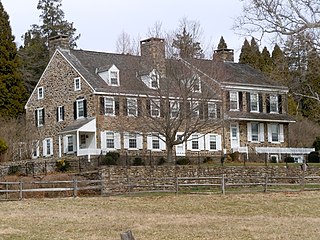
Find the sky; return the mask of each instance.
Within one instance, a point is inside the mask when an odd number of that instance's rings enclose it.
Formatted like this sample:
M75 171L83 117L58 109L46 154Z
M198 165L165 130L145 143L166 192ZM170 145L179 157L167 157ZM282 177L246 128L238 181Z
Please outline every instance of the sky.
M108 52L116 52L116 40L122 32L126 32L133 38L142 40L146 38L148 29L158 22L162 22L162 30L167 31L173 31L178 28L180 20L185 17L189 20L194 20L199 22L203 32L203 36L201 43L204 50L211 52L211 47L216 48L219 42L221 36L223 36L229 48L235 49L235 61L238 61L238 57L245 37L237 36L232 29L234 19L241 14L242 4L239 0L201 0L197 1L183 0L104 0L92 0L88 1L74 0L62 0L62 9L65 14L65 19L69 22L73 22L78 34L80 33L81 37L77 42L78 49ZM38 0L0 0L5 10L8 14L12 31L18 45L22 44L21 36L30 29L32 24L41 24L39 16L41 12L37 8Z

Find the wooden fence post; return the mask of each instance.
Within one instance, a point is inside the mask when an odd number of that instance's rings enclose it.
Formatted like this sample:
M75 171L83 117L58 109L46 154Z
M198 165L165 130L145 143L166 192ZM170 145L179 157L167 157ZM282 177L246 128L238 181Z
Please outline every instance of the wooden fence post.
M178 193L179 189L179 185L178 180L179 182L178 177L176 177L175 180L175 184L176 196Z
M9 185L10 184L6 183L6 200L10 199L9 198L9 192L8 194L9 189ZM6 181L7 183L7 180Z
M75 176L73 179L73 197L76 198L77 196L77 179Z
M23 183L21 179L20 178L19 189L19 200L23 200Z
M222 174L221 183L221 187L222 193L224 196L225 192L225 174Z
M131 230L129 230L125 232L120 234L121 240L135 240Z
M268 182L268 175L265 175L265 179L264 192L267 192Z

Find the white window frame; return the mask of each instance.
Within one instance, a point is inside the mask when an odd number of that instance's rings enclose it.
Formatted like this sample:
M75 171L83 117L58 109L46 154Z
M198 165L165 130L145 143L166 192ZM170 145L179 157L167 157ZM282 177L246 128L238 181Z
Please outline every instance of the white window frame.
M114 86L119 86L119 70L114 69L110 69L109 72L109 85ZM112 82L115 80L116 80L116 83Z
M208 102L208 119L216 119L217 117L217 107L216 103L210 102Z
M279 98L278 100L278 95L270 95L269 97L270 113L279 113L278 104ZM274 111L273 109L274 107Z
M117 132L109 131L105 131L101 132L101 149L109 151L116 150L122 149L121 148L121 134ZM109 148L107 145L107 141L108 133L110 137L112 132L113 136L114 146L114 148Z
M194 117L199 117L200 113L200 108L199 110L200 106L199 101L192 101L190 105L191 115L194 119Z
M159 79L160 77L156 70L154 69L149 75L150 78L148 79L150 79L149 86L150 89L158 89L159 87ZM154 84L155 82L155 86L153 86Z
M259 112L259 94L257 93L250 93L250 112ZM253 107L254 106L257 108L253 109Z
M39 149L39 141L32 141L32 159L38 158L40 154L39 151L40 147Z
M137 116L138 111L137 106L137 98L127 98L127 115L130 116Z
M268 125L268 141L272 143L280 143L284 142L284 129L283 124L275 123L271 123L269 124ZM277 129L277 134L277 139L273 138L276 136L274 135L276 132L273 132L274 128L275 129Z
M151 117L160 117L160 100L158 99L153 99L151 100L150 101L150 113Z
M229 101L230 111L238 111L239 109L239 92L235 91L230 91L229 93L230 97Z
M187 150L194 151L199 151L204 150L204 135L203 135L199 133L194 133L188 138L187 143ZM197 145L197 148L194 147Z
M76 140L77 142L76 137L76 135L68 134L63 137L63 148L64 146L63 152L66 154L72 154L76 152L77 151ZM70 150L69 146L72 146L72 150ZM71 144L73 145L70 145Z
M115 114L115 101L114 97L105 97L104 100L104 109L105 115L109 115L114 116ZM109 112L107 111L107 107L108 101L110 101L109 103L113 102L112 103L112 113L111 111ZM111 103L108 108L109 109L111 110Z
M197 76L195 76L193 80L193 81L192 85L193 84L192 88L193 92L201 93L201 81L199 77Z
M79 77L75 78L74 79L74 91L80 91L81 89L81 78Z
M247 137L249 142L260 143L260 142L264 142L264 123L253 122L249 122L248 124L247 122ZM253 139L253 135L252 132L253 128L253 124L257 124L258 126L257 138L255 138L256 140Z
M172 100L171 102L170 100L170 116L171 118L175 118L179 117L180 105L181 104L177 101Z
M60 122L64 121L64 112L63 111L64 107L62 106L58 106L58 112L57 110L58 118L58 122Z
M53 156L53 139L51 138L45 138L43 141L43 155L44 157L48 157Z
M205 137L205 142L206 150L209 151L220 151L222 148L221 139L221 135L210 133L212 134L206 134ZM215 148L211 148L211 142L214 142L215 144Z
M45 108L38 108L36 109L37 113L37 120L36 118L37 123L37 127L41 127L44 126L44 122L45 116L43 114L43 109ZM41 115L41 119L40 117Z
M158 133L149 133L147 136L147 150L155 151L159 151L166 150L165 138L161 135ZM155 141L159 141L159 148L154 148L154 143Z
M77 119L80 119L85 117L85 112L84 99L77 99L76 102ZM79 106L80 102L82 102L83 108L82 112L84 113L82 115L80 115Z
M143 148L143 136L139 133L125 133L124 136L124 148L130 150L138 150ZM134 147L130 146L130 140L135 140L136 144L135 144L136 146Z
M38 100L45 98L44 97L44 87L38 87L37 91L38 90L37 92L38 94Z

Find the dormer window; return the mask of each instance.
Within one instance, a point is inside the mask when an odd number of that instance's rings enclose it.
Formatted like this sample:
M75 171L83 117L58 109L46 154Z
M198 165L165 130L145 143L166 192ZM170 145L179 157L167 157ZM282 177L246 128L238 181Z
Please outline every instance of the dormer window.
M118 86L120 85L119 76L119 69L114 65L110 66L102 67L96 69L96 72L108 85L113 86Z
M44 88L42 87L38 87L38 100L41 99L45 98L44 97Z

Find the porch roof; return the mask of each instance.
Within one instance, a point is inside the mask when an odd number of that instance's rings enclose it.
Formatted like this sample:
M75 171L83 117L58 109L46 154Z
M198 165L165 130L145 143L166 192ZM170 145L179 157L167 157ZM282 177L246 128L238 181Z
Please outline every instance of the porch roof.
M60 131L60 134L63 134L78 131L92 132L96 132L96 120L94 117L90 117L88 118L83 118L85 119L78 120L69 125Z
M229 120L249 121L271 122L277 122L290 123L295 122L295 119L292 117L288 115L284 114L261 113L241 112L234 111L236 112L234 112L230 111L225 114L225 118Z

